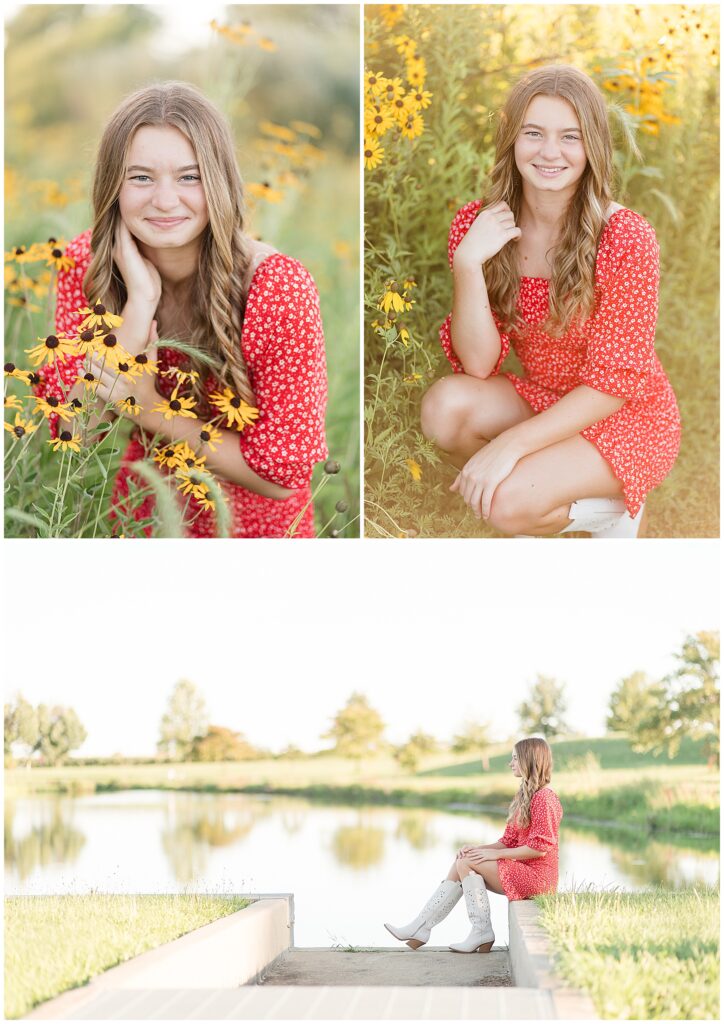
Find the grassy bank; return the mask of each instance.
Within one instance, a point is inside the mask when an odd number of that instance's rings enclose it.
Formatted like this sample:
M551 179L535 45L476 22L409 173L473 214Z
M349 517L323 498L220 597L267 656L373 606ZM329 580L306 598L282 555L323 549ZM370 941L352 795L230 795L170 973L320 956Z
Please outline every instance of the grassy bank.
M87 983L92 977L130 958L243 908L249 901L235 897L187 895L155 896L91 895L78 896L46 896L9 898L5 900L5 1014L7 1018L23 1017L36 1005L65 991Z
M53 768L16 769L6 772L6 793L11 797L48 792L77 794L134 789L178 789L211 792L276 793L342 803L385 804L442 808L457 804L504 813L515 791L514 780L505 769L483 772L479 763L464 758L452 766L449 755L425 763L425 770L413 775L404 773L392 758L379 758L356 762L331 756L210 764L206 763L72 766ZM695 832L711 836L719 834L718 773L701 764L653 763L644 760L639 768L586 768L557 772L552 784L562 799L567 819L634 826L660 833Z
M558 971L569 983L590 993L599 1016L608 1019L712 1019L719 1018L719 893L713 890L694 889L675 893L662 890L646 893L563 893L535 900L542 909L541 921L553 940Z

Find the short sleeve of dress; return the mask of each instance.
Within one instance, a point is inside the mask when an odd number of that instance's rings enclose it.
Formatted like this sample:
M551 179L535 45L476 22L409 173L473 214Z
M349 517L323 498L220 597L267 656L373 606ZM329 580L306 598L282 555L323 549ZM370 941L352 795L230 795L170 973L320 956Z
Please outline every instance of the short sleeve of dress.
M509 848L513 848L518 845L518 830L513 822L508 822L502 837L499 840L503 845Z
M530 830L524 844L532 849L543 852L558 848L558 828L562 815L560 804L555 794L547 788L538 791L532 798L530 808Z
M467 204L458 210L451 224L448 241L448 260L451 271L453 266L453 256L458 246L475 220L482 206L481 200L476 200ZM441 326L439 333L440 342L444 352L455 373L465 372L463 366L454 350L451 335L451 324L452 314L449 314ZM508 334L502 331L499 319L495 312L491 310L493 317L498 328L501 340L501 353L495 367L491 372L491 376L498 374L503 363L510 349L510 338Z
M90 240L92 231L88 230L71 241L65 249L65 255L75 260L75 267L58 271L57 282L55 324L56 333L72 338L84 317L76 311L89 304L83 290L83 281L91 259ZM35 393L41 398L54 397L62 401L65 395L75 382L83 357L69 357L43 366L37 371L41 381L35 386ZM51 416L49 422L52 437L57 433L57 416Z
M598 293L595 311L583 328L587 341L586 358L579 375L580 382L602 392L627 399L639 398L644 392L654 359L654 341L658 310L659 248L653 228L639 215L628 211L618 217L610 229L612 236L597 261Z
M298 489L309 483L314 465L327 456L324 427L327 392L325 349L318 293L311 275L299 262L280 254L273 254L262 262L254 275L246 305L242 340L259 414L258 420L243 431L239 439L241 452L250 467L260 476L285 488Z

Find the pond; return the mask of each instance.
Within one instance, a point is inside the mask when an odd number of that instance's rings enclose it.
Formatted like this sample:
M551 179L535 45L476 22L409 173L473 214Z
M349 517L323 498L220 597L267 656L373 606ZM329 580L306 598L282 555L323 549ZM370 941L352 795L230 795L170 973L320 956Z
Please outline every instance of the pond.
M294 892L296 913L295 942L301 946L391 945L393 941L381 925L385 919L401 924L412 918L448 869L458 847L466 842L491 842L499 838L505 825L501 816L405 808L332 806L296 798L161 791L125 791L76 797L55 796L9 799L5 809L6 894L109 892ZM720 863L714 843L694 839L652 839L636 831L583 829L567 826L561 832L561 890L589 885L638 889L659 885L676 889L696 883L716 884ZM433 943L443 945L463 938L469 929L462 904L434 931ZM507 901L493 893L491 901L496 942L507 943Z

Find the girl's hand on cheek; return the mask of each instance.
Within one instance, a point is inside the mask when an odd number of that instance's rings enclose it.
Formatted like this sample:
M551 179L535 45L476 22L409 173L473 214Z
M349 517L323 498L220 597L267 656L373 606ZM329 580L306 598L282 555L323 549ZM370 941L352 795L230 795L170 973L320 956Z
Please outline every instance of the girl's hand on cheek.
M162 283L160 275L153 263L141 254L135 241L124 221L119 218L114 236L113 258L120 271L127 289L129 301L138 300L153 306L154 311L160 300L162 291Z
M476 517L489 518L493 499L496 489L512 472L521 456L519 452L503 434L489 443L469 459L450 487L451 491L460 495Z

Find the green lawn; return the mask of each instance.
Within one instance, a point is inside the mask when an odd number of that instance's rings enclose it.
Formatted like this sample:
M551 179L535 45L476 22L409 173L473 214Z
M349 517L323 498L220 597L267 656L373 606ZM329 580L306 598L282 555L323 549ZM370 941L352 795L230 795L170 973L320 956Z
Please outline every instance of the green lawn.
M552 938L559 973L573 986L589 992L602 1019L719 1019L719 891L692 889L673 893L664 890L642 893L564 893L535 899L542 911L541 922Z
M236 897L190 895L130 896L92 894L80 896L57 896L13 897L5 899L5 1015L9 1018L23 1017L37 1004L68 990L82 985L109 968L208 923L242 909L250 902Z

